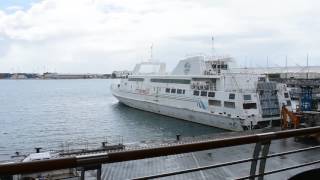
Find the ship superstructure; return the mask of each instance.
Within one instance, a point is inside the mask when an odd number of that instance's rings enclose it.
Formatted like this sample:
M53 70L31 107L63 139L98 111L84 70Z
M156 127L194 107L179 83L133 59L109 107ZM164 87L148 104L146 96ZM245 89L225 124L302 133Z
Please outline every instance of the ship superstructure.
M291 103L288 91L286 85L274 82L269 82L265 75L250 73L236 73L231 70L229 66L232 59L228 57L219 57L196 56L186 58L180 61L171 74L165 74L165 64L161 63L147 62L136 65L133 74L124 79L118 84L112 85L112 91L114 96L122 103L131 107L164 115L233 131L239 131L265 127L271 125L272 121L276 121L280 119L280 109L284 105L291 109ZM141 69L147 69L147 72L142 72Z

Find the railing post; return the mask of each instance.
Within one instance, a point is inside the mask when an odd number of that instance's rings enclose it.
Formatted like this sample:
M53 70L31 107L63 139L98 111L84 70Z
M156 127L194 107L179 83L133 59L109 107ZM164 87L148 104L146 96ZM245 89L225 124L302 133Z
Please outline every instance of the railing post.
M263 158L260 160L259 169L259 174L264 174L266 164L267 156L268 155L271 142L269 141L263 143L264 146L263 146L261 158ZM258 177L258 180L263 180L264 176L265 175L262 175Z
M81 175L80 179L83 180L85 179L85 170L83 168L81 171Z
M267 156L268 155L271 142L272 141L265 141L267 142L262 142L256 143L255 148L253 154L253 159L251 164L250 175L250 180L254 180L255 179L256 171L259 157L261 159L259 163L259 170L258 174L262 174L264 173L266 164ZM258 178L258 180L263 180L264 176L265 175L260 175ZM262 152L261 157L259 156L261 151L262 148Z
M256 142L255 148L253 154L253 159L255 159L251 162L250 175L251 176L252 176L256 175L256 169L259 156L261 149L261 144L259 141L257 144ZM252 177L250 179L250 180L254 180L256 178Z
M97 169L97 174L96 175L97 177L96 178L97 180L101 180L101 164Z

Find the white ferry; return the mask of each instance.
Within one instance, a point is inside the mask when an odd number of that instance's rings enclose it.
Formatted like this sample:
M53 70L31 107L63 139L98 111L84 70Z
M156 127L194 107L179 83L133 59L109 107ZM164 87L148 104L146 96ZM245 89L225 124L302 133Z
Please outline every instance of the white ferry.
M218 58L203 56L195 56L181 60L170 75L165 73L165 64L154 62L146 62L138 64L134 69L133 74L121 80L120 84L113 84L111 87L113 95L122 103L131 107L147 111L198 123L234 131L240 131L267 127L272 125L272 122L279 122L280 116L280 110L283 104L291 110L291 102L286 85L273 82L269 82L265 75L254 74L246 72L240 73L233 73L229 65L232 59L228 57ZM149 68L154 71L146 73L141 70Z

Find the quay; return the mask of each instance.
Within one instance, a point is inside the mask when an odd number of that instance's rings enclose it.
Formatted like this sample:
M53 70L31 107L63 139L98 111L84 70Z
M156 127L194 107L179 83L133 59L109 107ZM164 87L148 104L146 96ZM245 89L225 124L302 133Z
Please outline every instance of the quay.
M30 162L5 164L0 165L0 176L7 176L18 174L23 174L40 172L71 168L77 168L77 170L82 171L79 179L90 179L89 177L100 179L155 179L159 178L172 179L281 179L287 179L307 170L314 169L319 169L320 158L319 145L311 143L296 141L297 137L305 136L311 134L320 133L320 127L311 127L309 128L296 129L274 132L269 132L254 134L250 134L239 136L223 137L210 139L189 141L178 141L174 143L143 148L119 150L85 155L80 155L47 160L42 160ZM96 170L86 172L86 170Z

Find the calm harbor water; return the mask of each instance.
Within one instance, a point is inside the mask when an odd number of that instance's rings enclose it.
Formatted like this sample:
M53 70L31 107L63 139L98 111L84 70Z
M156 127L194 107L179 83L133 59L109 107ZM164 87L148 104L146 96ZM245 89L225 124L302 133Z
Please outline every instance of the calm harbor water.
M0 80L0 159L6 159L16 151L23 152L30 152L35 147L53 148L58 147L67 142L82 142L99 143L107 136L114 140L117 136L122 137L125 143L138 142L152 140L164 140L168 138L174 138L177 133L183 136L192 136L203 135L222 132L222 130L159 115L134 109L121 104L112 96L109 88L111 83L118 80Z

